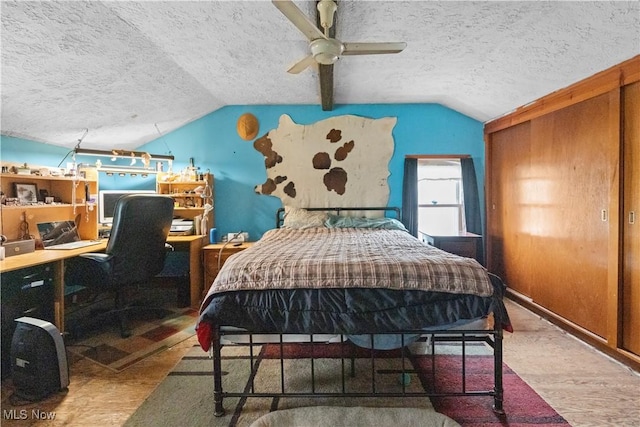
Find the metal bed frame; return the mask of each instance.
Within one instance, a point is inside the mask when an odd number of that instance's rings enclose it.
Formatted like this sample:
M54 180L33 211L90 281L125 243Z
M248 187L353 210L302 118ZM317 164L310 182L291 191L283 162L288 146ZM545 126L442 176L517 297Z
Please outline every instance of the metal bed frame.
M229 397L309 398L314 397L442 397L469 396L493 396L493 411L499 415L504 415L503 402L503 377L502 366L503 360L502 345L503 337L499 322L497 318L494 328L489 330L441 330L435 331L413 330L393 332L401 337L401 370L391 371L376 370L376 351L370 351L371 387L369 392L355 392L347 391L345 384L347 368L345 363L349 361L349 375L353 378L356 374L353 352L341 355L341 366L340 377L341 393L316 391L316 383L313 353L314 337L310 334L312 350L310 370L311 392L287 391L285 384L284 352L285 336L298 334L276 334L279 340L274 344L280 347L280 390L276 392L256 392L253 381L259 369L258 357L253 353L253 347L260 344L253 342L253 333L235 328L215 327L212 339L212 348L214 383L214 415L219 418L225 414L223 403L224 398ZM405 373L415 373L414 369L407 368L404 338L404 334L421 334L419 341L431 341L431 380L433 384L437 374L435 353L438 343L449 343L456 342L461 344L461 390L441 392L436 390L419 392L407 390L405 382L401 381L401 392L387 392L376 389L376 373L381 374L397 373L404 379ZM221 350L223 346L221 340L225 335L248 336L248 343L234 343L233 346L249 346L250 387L240 392L232 392L224 391L222 385L222 361ZM493 383L483 390L470 390L467 385L467 344L481 342L488 344L493 351ZM375 333L367 334L373 347ZM346 335L340 334L340 342L345 341ZM356 348L352 343L351 348Z
M347 391L345 383L346 377L346 361L350 361L349 376L356 376L354 353L341 355L341 366L340 379L341 393L316 391L316 383L313 350L313 334L304 334L310 337L312 348L310 376L311 392L302 392L288 391L285 386L284 351L285 337L289 335L302 335L290 333L269 334L279 337L276 343L280 349L280 390L276 392L256 392L253 381L259 369L258 357L252 352L255 345L253 337L254 333L233 327L214 325L212 333L212 351L214 382L214 415L219 418L225 414L223 403L224 398L231 397L309 398L314 397L425 397L485 396L493 397L493 411L499 415L504 415L503 400L503 341L502 320L499 313L494 313L493 329L419 330L406 330L386 334L400 335L402 369L392 372L376 370L376 351L371 351L370 361L371 377L370 392L355 392ZM419 341L427 341L431 343L431 379L433 384L436 376L436 345L443 343L461 343L461 390L441 392L436 390L419 392L407 390L403 380L400 392L385 392L376 388L376 373L381 374L396 373L404 377L404 373L412 373L417 371L405 367L405 344L404 337L408 334L420 335ZM221 341L227 335L247 337L246 343L234 343L233 346L249 346L250 376L250 387L241 392L232 392L224 391L222 385L222 361L221 350L224 345ZM467 385L467 345L479 342L486 343L493 351L493 384L489 384L485 390L470 390ZM339 207L335 208L305 208L310 211L327 211L337 213L352 211L391 211L400 220L400 209L396 207ZM284 208L279 208L276 214L276 226L281 227L284 219ZM368 333L372 349L375 335L380 335L380 332ZM340 342L346 342L347 334L331 334L340 336ZM355 343L350 348L355 349Z

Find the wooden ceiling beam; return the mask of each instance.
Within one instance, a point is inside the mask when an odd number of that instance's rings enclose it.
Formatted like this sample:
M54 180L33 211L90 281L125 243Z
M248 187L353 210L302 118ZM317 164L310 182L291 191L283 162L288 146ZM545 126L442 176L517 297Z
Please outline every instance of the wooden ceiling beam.
M334 104L334 82L333 75L334 65L324 65L318 64L320 91L322 110L327 111L333 110ZM334 39L336 35L337 17L337 12L334 16L334 21L333 25L329 30L329 37ZM324 32L320 22L320 15L316 6L316 23L319 29Z
M334 103L333 94L333 71L334 65L319 65L319 75L320 91L322 110L327 111L333 110Z

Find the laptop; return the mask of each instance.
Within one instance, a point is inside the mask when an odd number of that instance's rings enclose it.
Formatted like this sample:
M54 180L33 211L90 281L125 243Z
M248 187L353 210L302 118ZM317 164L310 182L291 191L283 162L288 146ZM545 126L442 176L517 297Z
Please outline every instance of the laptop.
M86 240L82 240L78 233L78 226L81 216L77 215L75 221L69 220L40 223L36 224L45 250L46 249L66 250L75 249L100 244L100 241Z

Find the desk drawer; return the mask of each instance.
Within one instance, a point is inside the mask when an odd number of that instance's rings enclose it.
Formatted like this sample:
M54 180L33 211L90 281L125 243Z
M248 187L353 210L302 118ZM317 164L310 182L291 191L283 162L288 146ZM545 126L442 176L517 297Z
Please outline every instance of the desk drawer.
M439 245L440 249L455 254L465 257L473 258L477 258L477 244L475 240L466 240L448 241L444 240Z
M47 264L2 273L2 290L1 299L3 309L7 308L18 311L22 315L28 316L50 321L53 321L53 269L51 265Z
M482 239L480 235L476 235L471 233L467 233L463 235L449 236L434 236L424 233L420 233L421 240L425 243L451 253L465 257L477 259L476 260L482 264L481 253L481 249Z

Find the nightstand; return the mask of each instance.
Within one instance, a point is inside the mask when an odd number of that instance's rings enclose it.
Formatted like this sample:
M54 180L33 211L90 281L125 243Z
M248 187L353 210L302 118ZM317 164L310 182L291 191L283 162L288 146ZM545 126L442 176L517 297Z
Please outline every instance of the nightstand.
M227 244L221 252L220 251L225 244L223 243L216 243L207 245L203 247L204 282L203 293L203 299L207 293L218 273L219 269L230 255L237 253L252 246L254 242L244 242L236 247L233 243ZM218 264L218 260L220 257L220 264Z
M482 264L481 254L482 236L468 232L460 233L456 235L433 235L420 232L421 240L425 243L451 253L465 257L473 258Z

